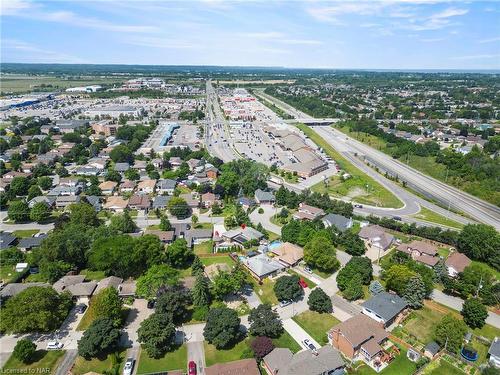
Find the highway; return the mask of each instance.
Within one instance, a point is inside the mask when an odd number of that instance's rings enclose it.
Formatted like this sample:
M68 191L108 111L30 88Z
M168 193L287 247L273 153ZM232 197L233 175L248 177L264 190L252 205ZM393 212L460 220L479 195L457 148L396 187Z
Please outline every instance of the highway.
M479 199L424 174L396 160L380 151L374 149L328 126L329 127L313 127L323 138L352 162L356 155L364 155L381 168L393 175L397 175L400 180L406 181L407 185L427 196L431 197L445 206L455 209L480 222L491 225L500 231L500 208ZM460 222L465 220L457 220L458 215L452 214L450 211L428 202L404 189L405 194L399 189L395 194L404 202L406 208L412 202L416 202L435 211ZM258 91L258 95L272 102L278 107L296 118L314 119L312 117L275 98ZM385 187L394 192L394 183L384 177L382 180L378 179ZM389 215L388 209L377 208L375 213ZM366 173L366 168L360 168L364 163L360 161L355 165ZM393 215L398 213L392 210Z

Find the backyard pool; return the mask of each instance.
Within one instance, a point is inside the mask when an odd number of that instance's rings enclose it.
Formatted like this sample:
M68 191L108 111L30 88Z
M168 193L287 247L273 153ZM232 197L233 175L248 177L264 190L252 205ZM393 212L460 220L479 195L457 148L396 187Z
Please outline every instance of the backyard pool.
M280 246L283 243L280 241L275 241L271 243L268 246L268 250L272 250L271 251L276 248Z

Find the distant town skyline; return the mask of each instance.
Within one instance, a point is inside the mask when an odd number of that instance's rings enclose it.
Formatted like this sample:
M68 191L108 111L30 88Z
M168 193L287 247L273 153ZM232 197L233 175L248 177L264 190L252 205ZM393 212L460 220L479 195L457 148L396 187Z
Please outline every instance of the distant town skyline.
M493 1L395 0L365 1L220 1L212 0L179 2L145 1L43 1L10 0L1 2L2 37L1 44L1 62L181 65L259 66L274 66L296 68L439 70L451 70L500 69L500 3Z

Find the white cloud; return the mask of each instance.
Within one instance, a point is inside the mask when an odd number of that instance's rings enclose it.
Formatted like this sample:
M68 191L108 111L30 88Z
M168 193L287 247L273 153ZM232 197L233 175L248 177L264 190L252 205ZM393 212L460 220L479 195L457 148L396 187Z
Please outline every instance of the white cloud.
M476 60L495 59L500 59L500 54L478 54L476 55L470 55L462 56L452 57L453 60Z
M292 45L320 45L324 43L318 40L310 39L292 38L281 32L270 31L268 32L246 32L237 34L239 37L260 40L264 40L270 42L287 44Z
M500 41L500 36L496 37L495 37L484 39L479 41L479 43L489 43L496 42Z
M28 9L32 8L33 4L29 1L23 0L2 0L4 1L0 1L0 15L5 16L10 15L14 15L18 14L23 11L27 11Z
M58 63L87 63L89 62L81 58L63 53L48 50L44 48L40 48L29 43L14 39L6 39L2 41L2 50L11 51L6 54L2 52L3 60L7 54L7 57L12 54L19 54L29 62L36 62L43 63L41 62Z

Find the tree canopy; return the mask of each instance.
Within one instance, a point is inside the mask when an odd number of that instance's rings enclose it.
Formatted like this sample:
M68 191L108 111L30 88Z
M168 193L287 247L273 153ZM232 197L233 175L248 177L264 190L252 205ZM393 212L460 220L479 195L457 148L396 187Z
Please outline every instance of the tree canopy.
M105 318L99 318L94 320L87 330L84 333L82 337L78 342L78 354L88 360L92 358L105 353L109 353L112 349L116 348L118 344L120 336L120 332L114 325L111 319Z
M316 236L308 242L304 247L304 259L307 264L326 272L335 272L340 266L340 262L337 260L335 247L331 243L327 237L323 236Z
M175 327L168 315L159 313L154 313L149 317L143 321L142 321L138 330L138 340L146 351L149 357L154 358L161 358L164 354L175 346Z
M210 309L207 316L207 321L204 330L204 338L218 349L222 349L227 347L232 343L236 342L241 337L240 328L240 319L238 316L236 311L225 307Z
M166 264L152 265L142 276L137 279L136 286L136 295L141 298L150 299L156 297L160 287L167 285L173 286L178 284L179 278L179 271Z
M290 300L295 301L305 293L302 288L299 284L299 277L296 275L290 275L288 276L282 276L277 279L273 288L274 292L276 296L279 301L286 301Z
M321 313L330 313L333 311L332 302L329 296L319 287L312 290L308 298L308 305L310 310L315 311Z
M273 311L271 305L267 304L261 304L257 307L252 309L250 312L248 320L250 324L249 331L251 335L256 336L265 336L275 338L279 337L283 331L283 328L281 320L277 312Z

